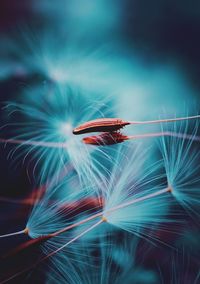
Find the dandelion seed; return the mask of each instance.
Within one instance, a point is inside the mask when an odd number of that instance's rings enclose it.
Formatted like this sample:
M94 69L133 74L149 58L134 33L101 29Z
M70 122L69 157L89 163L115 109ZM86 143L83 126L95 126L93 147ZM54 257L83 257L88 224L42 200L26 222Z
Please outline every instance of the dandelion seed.
M121 134L120 132L111 132L105 133L98 135L91 136L83 138L82 140L84 144L87 144L99 146L104 146L117 144L122 143L128 140L133 140L146 138L163 137L167 136L171 137L175 137L181 139L189 139L193 140L198 141L200 142L200 137L196 136L196 137L191 136L193 135L187 135L187 134L164 131L166 132L148 133L142 134L129 136Z
M104 221L102 219L100 220L85 230L78 235L73 238L63 245L49 254L44 257L40 259L36 262L28 267L27 267L23 270L18 272L10 277L2 281L1 280L1 284L6 283L11 280L30 270L34 268L39 264L47 259L65 248L83 236L89 232L94 229L98 226Z
M95 132L111 132L119 130L127 125L131 124L130 123L130 122L123 121L122 119L114 118L105 118L101 119L98 119L87 122L77 127L73 130L73 134L77 135L86 133Z
M166 119L157 120L143 121L123 121L122 119L118 118L106 118L89 121L73 129L73 134L77 135L80 134L94 132L113 132L121 129L128 125L132 125L130 124L137 125L156 124L174 122L186 120L196 119L200 118L200 114L195 116L191 116L178 118Z
M89 136L91 137L86 137L82 139L83 143L86 144L102 146L111 145L121 143L125 141L130 139L129 137L118 132L114 132L110 133L104 133L99 135Z
M177 133L186 133L183 135L187 138L188 134L186 134L192 130L192 134L190 134L191 139L180 139L174 136L164 137L161 138L160 146L160 150L163 158L163 162L165 169L168 184L171 188L171 192L172 194L188 212L191 215L195 214L199 215L198 211L199 201L199 181L200 183L199 175L200 171L199 162L199 143L198 136L196 136L198 128L198 123L190 126L188 122L179 125L175 124L170 128L170 131L173 131ZM162 126L163 133L165 131L164 126ZM167 127L168 132L170 127Z

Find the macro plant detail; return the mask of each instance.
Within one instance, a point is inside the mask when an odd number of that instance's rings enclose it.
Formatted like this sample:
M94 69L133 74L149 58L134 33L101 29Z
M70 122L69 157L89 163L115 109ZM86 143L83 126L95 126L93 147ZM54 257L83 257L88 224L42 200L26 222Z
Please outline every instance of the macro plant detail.
M68 167L69 169L61 180L54 180L47 184L45 191L41 196L40 200L36 202L28 219L27 225L23 230L3 235L0 236L1 238L10 237L22 234L26 234L33 240L20 246L14 253L24 250L36 243L43 247L50 247L50 250L45 248L45 256L40 259L36 262L5 280L6 282L34 268L42 262L52 257L72 244L74 245L84 236L93 233L92 240L94 241L97 236L94 231L104 223L110 224L146 240L152 244L163 242L156 235L156 231L161 223L161 230L167 230L168 223L172 222L179 223L178 218L171 220L169 213L173 197L188 210L189 208L191 213L195 213L195 201L198 206L198 191L196 188L188 189L199 182L198 174L199 170L197 161L199 160L198 151L189 153L193 143L199 143L199 139L196 135L198 124L197 122L191 135L187 134L189 117L181 120L181 125L177 127L178 122L173 120L173 130L162 130L158 136L161 137L160 144L160 149L163 159L154 163L150 163L149 167L146 166L149 156L150 149L143 150L143 146L137 143L133 143L129 146L122 146L116 151L114 164L111 162L112 169L105 178L106 182L102 182L101 177L98 181L97 178L84 183L91 186L82 189L82 183L77 172L75 175L73 164ZM158 173L164 165L165 173ZM103 229L101 234L106 236L107 230ZM188 167L194 169L188 173ZM197 199L193 202L195 194ZM183 125L183 120L188 122ZM163 180L167 181L165 186ZM105 118L102 123L105 125ZM108 225L108 232L111 230ZM11 141L7 139L7 144Z
M173 28L167 31L168 18L162 11L172 11L163 3L157 3L155 11L151 10L151 4L146 3L152 16L145 13L140 24L137 12L143 11L143 1L134 1L134 6L129 0L125 3L112 1L85 0L83 5L76 1L62 1L56 4L43 0L39 4L28 0L27 8L32 11L30 26L20 21L19 32L14 27L7 33L3 31L0 58L0 91L2 95L0 118L0 173L2 181L0 200L0 283L77 284L200 284L199 242L200 232L199 222L200 210L200 124L198 88L194 75L185 72L188 62L190 37L180 53L166 42L159 47L158 35L173 35L173 41L179 41L178 33L173 34ZM178 25L173 16L181 10L177 18L191 14L195 18L197 14L183 4L176 11L174 2L170 22ZM139 36L140 40L131 41ZM150 38L156 42L149 42Z

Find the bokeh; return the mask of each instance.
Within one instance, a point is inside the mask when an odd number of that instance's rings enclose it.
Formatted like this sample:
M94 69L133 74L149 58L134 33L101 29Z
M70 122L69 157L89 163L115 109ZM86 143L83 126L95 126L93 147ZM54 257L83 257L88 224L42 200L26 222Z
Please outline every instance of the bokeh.
M34 200L42 196L45 184L54 175L57 182L60 177L60 171L69 172L66 165L69 161L77 173L79 181L68 185L89 187L89 180L97 176L104 183L108 173L116 162L116 154L119 150L118 145L101 150L88 150L87 146L81 144L79 137L75 143L71 130L82 122L100 117L119 117L125 120L149 120L175 116L196 115L200 110L200 2L196 0L154 0L150 1L140 0L42 0L38 1L32 0L0 0L0 93L1 113L0 138L9 139L16 137L25 141L44 139L48 133L51 142L56 142L57 138L69 144L67 150L53 149L43 152L34 148L26 149L22 147L14 148L13 144L0 143L0 234L20 230L25 227L34 206ZM10 281L11 283L109 283L132 283L139 284L176 283L185 284L200 283L199 270L199 258L200 248L198 240L200 236L199 223L199 203L197 205L195 218L182 212L184 225L169 223L169 230L158 230L157 235L163 242L149 247L148 241L121 231L116 233L117 237L109 253L104 247L105 238L99 246L101 257L97 262L98 269L88 262L88 267L81 267L86 258L76 260L83 249L85 238L78 249L77 255L72 257L76 267L80 260L80 278L75 278L74 282L69 278L61 277L59 270L51 273L51 264L24 274ZM11 272L16 263L31 262L38 257L38 246L22 254L1 260L1 270ZM1 256L28 239L25 235L17 238L7 239L0 239L0 252ZM131 127L127 130L133 135L155 130L157 126ZM149 141L144 141L144 147L150 147L153 154L151 158L153 164L159 155ZM67 200L64 192L60 191L55 197ZM59 254L55 262L58 267L63 260ZM98 255L97 243L92 254ZM126 239L125 245L120 244L122 238ZM95 163L91 170L90 159ZM72 276L74 267L70 262ZM176 204L175 209L183 210ZM187 128L192 133L192 125ZM112 259L107 261L106 254ZM70 256L76 253L68 251ZM86 175L91 178L85 179Z

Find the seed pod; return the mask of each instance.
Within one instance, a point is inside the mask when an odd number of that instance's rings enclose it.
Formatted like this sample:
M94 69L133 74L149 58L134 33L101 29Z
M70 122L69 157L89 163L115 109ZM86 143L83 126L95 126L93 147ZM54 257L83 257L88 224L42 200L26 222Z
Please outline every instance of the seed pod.
M124 121L122 119L116 118L100 118L102 119L98 119L87 122L77 127L73 130L73 134L77 135L80 134L94 132L111 132L116 131L123 128L125 126L130 124L130 122Z

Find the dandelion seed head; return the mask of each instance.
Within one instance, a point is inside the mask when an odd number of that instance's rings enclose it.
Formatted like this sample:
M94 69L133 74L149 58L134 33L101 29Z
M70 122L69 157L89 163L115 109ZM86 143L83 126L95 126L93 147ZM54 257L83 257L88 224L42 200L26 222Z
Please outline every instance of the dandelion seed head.
M60 134L67 138L68 137L72 134L72 129L73 131L72 124L69 122L65 122L67 123L62 123L60 126Z
M22 141L8 153L8 157L12 158L17 165L23 156L23 161L27 163L27 167L32 169L34 174L40 177L40 181L45 181L60 173L61 169L70 161L79 175L83 182L86 176L95 174L100 176L100 172L92 163L92 159L95 148L89 148L83 144L80 137L73 135L72 131L75 126L92 118L101 117L112 113L112 101L103 102L103 96L99 95L95 101L91 99L90 94L87 94L82 90L72 87L54 84L45 84L45 85L30 89L26 91L21 102L9 102L5 109L8 113L11 122L5 128L5 132L10 134L9 140ZM104 155L101 149L102 159L107 159L109 156Z
M93 187L85 187L83 188L80 180L77 174L73 171L69 171L67 177L63 180L57 183L53 183L49 184L47 189L42 197L34 206L30 215L28 219L27 225L28 231L30 237L35 238L52 234L69 226L73 227L69 229L69 233L64 231L64 236L71 237L71 231L75 235L77 235L85 229L83 228L87 229L89 225L92 226L96 220L92 221L88 220L85 224L80 224L80 229L72 226L73 224L81 222L91 216L96 214L102 210L102 205L97 193ZM55 243L59 240L59 236L55 238ZM100 219L101 213L98 218ZM53 242L54 240L50 241Z
M195 204L199 204L199 198L200 194L199 187L200 180L199 175L200 171L199 160L199 144L198 135L199 125L198 121L193 123L188 121L184 122L178 122L171 125L162 125L162 131L168 131L173 132L178 134L183 133L182 137L161 137L159 145L163 160L168 185L171 189L171 193L185 208L191 212L192 208L195 208Z
M145 229L156 227L159 223L166 224L169 220L167 215L169 208L169 192L166 191L161 195L156 196L156 193L162 188L162 174L159 173L160 166L160 162L154 164L148 163L148 157L149 149L144 149L143 145L133 143L130 147L121 146L116 162L111 174L108 186L105 191L105 201L103 215L107 222L132 233L138 234ZM145 197L152 194L152 198L147 198Z

